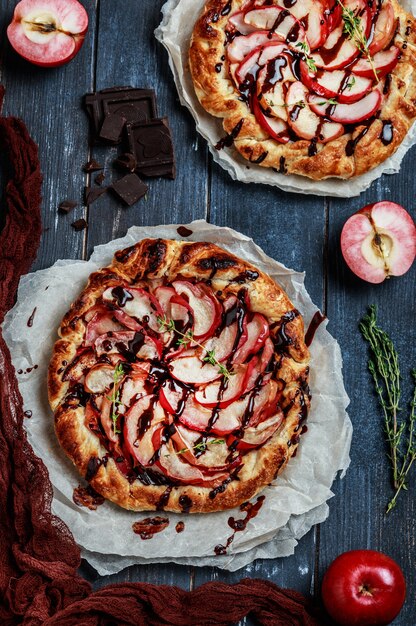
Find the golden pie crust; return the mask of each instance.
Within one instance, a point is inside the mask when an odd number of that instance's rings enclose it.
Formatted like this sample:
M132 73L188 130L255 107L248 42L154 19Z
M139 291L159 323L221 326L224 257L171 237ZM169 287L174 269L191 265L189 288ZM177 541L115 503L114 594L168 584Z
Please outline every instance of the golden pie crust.
M65 316L58 331L60 337L55 344L49 368L48 381L49 402L55 416L55 430L61 446L83 476L87 476L92 487L100 494L124 508L136 511L162 509L169 511L209 512L232 508L251 498L276 478L297 448L302 423L306 416L310 402L308 383L309 365L309 351L305 344L303 319L280 286L268 276L251 265L211 243L197 243L157 239L146 239L129 248L118 252L110 265L92 274L87 285ZM87 325L84 316L98 303L105 290L123 284L132 287L138 283L160 284L164 281L172 282L177 277L209 283L215 293L220 293L222 298L246 289L250 302L250 311L263 314L274 328L270 330L271 336L277 337L283 328L286 341L284 349L275 348L276 375L282 382L283 389L279 402L285 418L275 434L262 446L244 454L238 476L213 493L213 488L184 484L144 484L138 479L131 481L118 468L117 464L97 435L85 424L86 410L81 404L67 401L71 394L70 383L65 378L65 371L71 364L84 341ZM91 477L91 460L96 462Z
M208 0L194 27L189 54L190 69L197 97L204 109L214 116L222 119L225 132L229 135L239 125L242 125L233 143L238 152L246 159L263 167L275 169L283 174L297 174L316 180L334 177L347 179L363 174L381 164L397 150L416 118L416 27L414 15L406 12L396 0L391 0L398 25L394 42L401 50L399 61L390 75L391 79L384 97L380 113L368 126L358 123L353 130L325 144L317 143L317 155L308 156L311 141L302 139L284 144L274 141L260 126L247 104L239 99L240 94L229 74L226 53L226 37L225 30L229 17L246 4L246 0L232 0L230 13L228 0ZM383 120L389 120L394 128L392 141L387 145L382 143ZM346 149L348 142L357 138L364 131L365 135L359 139L351 156L347 156ZM220 72L215 71L216 66L221 68Z

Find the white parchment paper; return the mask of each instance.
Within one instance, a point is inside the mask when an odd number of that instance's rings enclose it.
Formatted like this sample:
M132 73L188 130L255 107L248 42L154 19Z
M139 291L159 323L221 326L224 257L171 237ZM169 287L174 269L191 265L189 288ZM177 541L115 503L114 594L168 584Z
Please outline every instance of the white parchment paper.
M305 177L294 175L284 175L248 162L232 147L217 151L214 146L224 134L221 120L207 113L200 104L195 93L188 65L188 57L189 45L194 25L207 0L169 0L162 6L163 19L154 36L164 45L169 54L169 64L173 74L181 103L189 109L195 120L198 132L206 139L214 160L227 170L233 179L248 183L254 182L272 185L286 191L306 194L325 195L337 197L351 197L359 195L384 173L391 174L399 172L404 154L416 143L416 124L414 124L394 155L372 170L353 179L345 180L335 178L319 181L314 181ZM416 0L404 0L400 3L407 10L416 15Z
M131 227L125 237L96 247L89 261L59 261L52 267L22 277L16 306L7 314L4 326L4 336L10 348L26 410L33 414L25 423L31 445L47 466L54 489L53 511L68 524L88 561L102 574L113 573L132 563L166 562L171 561L196 565L213 565L231 570L237 569L257 558L272 558L292 554L298 540L315 524L323 521L328 515L327 500L332 496L331 485L338 471L345 471L348 466L352 427L346 411L349 400L343 387L341 354L338 344L322 324L318 329L311 347L311 380L312 404L308 422L308 430L302 437L296 458L291 459L283 474L263 492L266 498L258 516L249 522L245 531L237 533L227 555L218 557L213 554L216 544L224 544L232 532L227 522L230 516L245 517L239 510L202 515L162 513L170 519L169 527L146 542L132 532L132 523L146 517L149 513L128 512L107 501L94 512L77 506L72 501L73 489L83 482L78 473L60 448L54 433L53 418L47 400L46 377L48 363L61 319L85 285L91 272L110 263L114 252L130 245L145 237L179 238L176 225L153 227ZM306 328L316 310L304 286L304 275L288 269L265 255L252 240L228 228L217 227L200 220L187 225L194 232L188 239L214 242L257 266L279 282L305 318ZM180 520L185 522L185 529L180 535L175 532L175 524ZM31 315L33 320L31 328L27 323Z

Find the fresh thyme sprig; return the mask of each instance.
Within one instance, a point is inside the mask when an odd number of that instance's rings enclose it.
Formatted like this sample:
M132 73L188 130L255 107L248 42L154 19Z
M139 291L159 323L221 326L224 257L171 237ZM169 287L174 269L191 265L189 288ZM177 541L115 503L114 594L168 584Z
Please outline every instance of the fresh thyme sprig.
M227 369L225 365L219 362L215 355L215 350L208 350L204 345L200 343L193 337L193 333L191 330L183 333L177 329L174 320L168 319L165 315L164 317L158 316L157 320L160 326L163 330L176 332L175 333L180 336L176 344L186 346L192 342L203 349L205 354L204 355L203 361L217 367L219 372L227 379L234 373Z
M338 104L337 100L333 98L330 98L326 100L318 103L317 102L318 106L332 105L336 105Z
M116 367L113 374L113 382L112 395L106 398L111 401L112 405L110 417L113 423L114 434L119 434L122 432L117 429L117 422L118 416L117 411L117 407L123 403L120 400L120 392L119 385L124 375L124 371L123 367L120 362Z
M367 58L371 67L377 82L380 80L375 67L373 59L369 51L368 41L365 35L361 18L354 10L346 7L341 0L336 0L342 10L342 18L344 22L344 32L354 43L361 53L363 53Z
M198 452L205 452L208 446L211 445L216 445L225 443L225 439L214 439L208 442L202 441L189 448L186 447L174 453L176 455L180 455L186 453L186 452L194 450ZM170 456L170 454L168 454L164 456Z
M369 313L361 320L359 327L364 339L369 343L371 355L367 366L373 378L376 392L383 412L385 431L389 448L389 457L391 462L393 483L395 494L388 504L386 512L390 512L395 506L400 492L407 489L406 482L409 471L416 458L416 369L412 369L412 375L415 386L411 403L411 408L408 421L404 420L399 421L401 391L400 386L400 370L397 352L390 337L377 324L377 313L375 305L369 307ZM404 441L407 430L407 443Z
M349 81L347 85L347 89L351 90L354 85L355 85L356 81L356 80L355 76L351 76L351 80Z
M317 68L315 60L310 56L310 49L309 45L305 42L299 42L295 45L303 52L304 57L304 61L311 72L316 72Z

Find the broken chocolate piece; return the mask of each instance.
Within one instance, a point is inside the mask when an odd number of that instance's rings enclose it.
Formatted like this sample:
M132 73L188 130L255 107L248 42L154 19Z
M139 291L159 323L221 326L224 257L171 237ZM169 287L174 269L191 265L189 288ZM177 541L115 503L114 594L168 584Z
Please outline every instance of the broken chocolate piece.
M129 171L134 172L136 168L137 164L136 159L133 154L129 153L126 153L119 155L117 159L112 164L120 169Z
M85 102L88 114L92 123L93 134L98 140L105 117L109 115L119 115L128 121L135 122L151 119L157 116L155 94L153 90L128 87L114 87L90 94L85 95Z
M184 226L179 226L177 229L177 233L182 237L188 237L193 234L193 231Z
M88 225L85 219L83 218L81 218L71 223L71 226L75 229L73 230L79 231L84 230Z
M108 188L106 187L85 187L85 201L86 205L89 205L96 201L98 198L106 192Z
M161 118L142 122L126 125L130 150L137 160L137 164L136 171L147 176L166 176L171 178L175 178L175 164L172 140L167 118Z
M59 204L58 209L59 213L67 214L71 211L76 207L78 203L73 201L68 200L64 200Z
M99 138L106 141L110 143L116 144L121 141L121 134L127 119L127 118L117 113L111 113L105 116L99 135Z
M96 176L95 179L94 178L96 184L101 185L105 179L105 174L102 172Z
M135 174L131 173L118 180L112 185L112 189L120 199L130 206L134 204L144 196L148 190L148 186Z
M92 159L86 163L83 168L83 170L87 173L95 172L103 169L103 166L93 159Z

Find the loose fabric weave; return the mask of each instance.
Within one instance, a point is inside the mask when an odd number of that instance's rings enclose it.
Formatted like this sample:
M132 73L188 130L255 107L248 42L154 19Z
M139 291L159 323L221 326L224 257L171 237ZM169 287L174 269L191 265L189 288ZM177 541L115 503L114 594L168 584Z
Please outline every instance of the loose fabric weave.
M246 579L235 585L208 583L189 593L175 587L136 583L111 585L93 594L90 584L76 573L80 563L80 552L68 527L51 512L52 489L47 470L41 459L37 458L27 440L23 425L23 405L9 351L0 330L0 624L7 626L17 624L57 626L130 625L220 626L235 623L249 613L265 626L316 626L323 623L313 616L305 598L295 591L281 589L267 581ZM22 121L12 117L0 117L0 153L6 175L10 175L0 216L0 222L3 226L0 236L0 325L14 303L20 276L28 271L36 255L41 233L40 203L42 179L36 146ZM0 85L0 111L4 92Z

